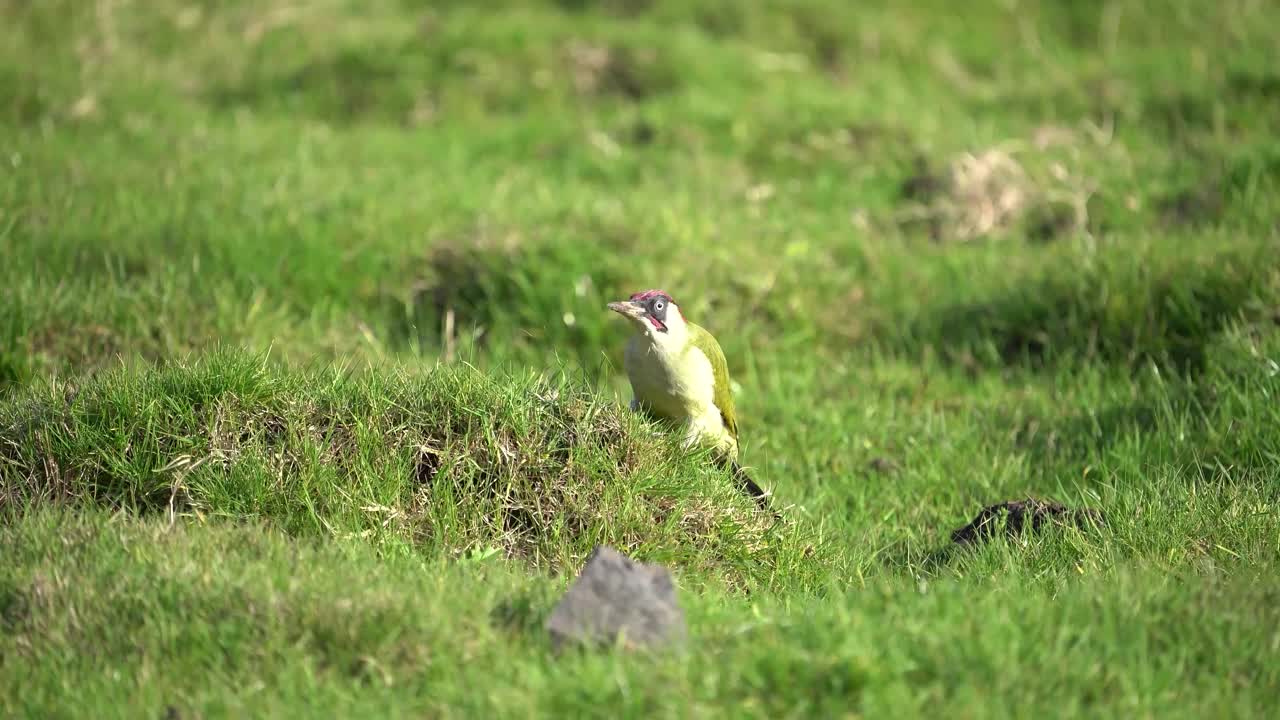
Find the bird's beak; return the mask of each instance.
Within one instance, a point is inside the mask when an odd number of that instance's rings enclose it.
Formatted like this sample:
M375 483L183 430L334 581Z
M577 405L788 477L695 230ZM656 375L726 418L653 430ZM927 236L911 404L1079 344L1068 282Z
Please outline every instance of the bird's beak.
M643 317L646 313L645 308L640 304L633 301L622 301L609 303L607 307L611 310L631 319L638 319Z

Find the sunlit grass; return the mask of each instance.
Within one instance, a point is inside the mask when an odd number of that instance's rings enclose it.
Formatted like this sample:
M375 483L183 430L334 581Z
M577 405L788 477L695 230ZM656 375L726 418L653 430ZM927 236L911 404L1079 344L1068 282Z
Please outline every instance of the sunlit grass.
M1280 268L1276 10L1264 3L981 3L957 14L948 4L673 1L446 3L154 3L0 2L0 514L0 684L4 714L231 715L687 715L691 716L982 715L1271 716L1280 684L1274 572L1280 549ZM722 343L737 386L744 459L786 512L771 528L721 475L630 417L620 359L626 330L604 303L648 287L663 287ZM605 541L675 569L695 640L688 655L641 659L609 653L551 658L539 624L587 551ZM1033 495L1106 512L1103 529L1062 529L956 550L948 535L988 504Z

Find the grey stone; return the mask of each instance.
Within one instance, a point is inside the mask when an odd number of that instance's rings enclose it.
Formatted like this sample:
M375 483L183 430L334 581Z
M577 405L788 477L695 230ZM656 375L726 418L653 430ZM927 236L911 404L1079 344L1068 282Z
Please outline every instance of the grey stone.
M609 546L597 546L588 558L578 577L555 608L546 623L554 647L558 649L571 642L592 645L613 644L620 640L624 646L649 648L682 643L687 634L683 611L678 603L672 577L665 567L635 561Z

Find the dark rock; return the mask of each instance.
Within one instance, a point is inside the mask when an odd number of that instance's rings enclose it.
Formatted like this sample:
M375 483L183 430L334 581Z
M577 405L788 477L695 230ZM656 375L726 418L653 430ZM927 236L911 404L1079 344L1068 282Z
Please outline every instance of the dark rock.
M889 474L897 472L899 468L898 464L890 458L881 456L875 457L868 462L868 468L872 471L881 474Z
M631 138L634 144L640 146L646 146L652 143L656 139L657 131L654 125L642 120L633 125L631 134Z
M928 203L944 192L947 180L940 174L931 170L927 158L918 155L915 160L915 172L904 180L899 189L900 199Z
M1214 179L1210 179L1172 195L1161 199L1157 203L1157 207L1165 224L1171 226L1200 226L1220 220L1226 210L1226 200L1220 182Z
M1048 204L1032 208L1029 213L1030 217L1028 221L1027 234L1030 239L1036 242L1046 243L1071 234L1083 228L1074 208L1060 204Z
M968 524L952 533L953 542L962 544L989 539L996 532L1001 511L1006 511L1005 533L1010 536L1018 536L1029 521L1033 531L1039 531L1045 523L1050 521L1063 525L1071 523L1082 529L1104 523L1105 519L1101 512L1093 509L1072 509L1053 501L1028 498L1024 500L1007 501L986 507Z
M682 642L687 633L683 612L678 604L671 575L665 567L637 562L608 546L598 546L591 553L578 577L548 618L546 626L557 649L569 642L595 645L612 644L620 638L626 647L653 647Z

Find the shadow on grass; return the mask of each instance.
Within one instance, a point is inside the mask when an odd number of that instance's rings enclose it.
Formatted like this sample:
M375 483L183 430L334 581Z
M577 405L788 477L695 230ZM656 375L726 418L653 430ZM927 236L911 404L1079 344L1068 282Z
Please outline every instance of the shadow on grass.
M394 347L434 348L449 354L460 348L477 349L500 346L503 352L553 353L584 370L594 371L600 363L602 349L619 345L609 339L615 328L604 306L623 285L621 270L611 259L626 255L613 250L606 232L604 248L597 243L586 253L574 242L512 241L443 242L404 268L404 275L380 301L388 322L388 343Z
M907 332L918 344L940 349L945 363L975 371L992 367L1018 367L1050 371L1064 363L1099 362L1133 369L1150 361L1191 375L1204 369L1206 349L1228 324L1266 312L1280 292L1276 286L1278 261L1264 252L1223 253L1211 258L1184 259L1171 267L1151 268L1139 257L1126 267L1083 273L1055 267L1028 283L1003 287L987 299L954 305L919 318Z
M1009 431L1012 448L1030 456L1037 467L1074 466L1105 455L1107 450L1125 437L1150 433L1158 429L1157 410L1152 403L1139 403L1111 406L1097 412L1085 412L1055 421L1042 421L1036 418L1014 419L997 415L996 426Z
M992 421L992 434L1007 434L1011 450L1026 456L1042 478L1072 477L1085 486L1114 482L1105 472L1085 472L1090 467L1104 471L1113 453L1142 458L1144 465L1180 469L1199 482L1214 477L1214 482L1248 482L1275 469L1274 459L1280 456L1280 436L1273 430L1280 415L1263 400L1280 388L1275 376L1257 372L1236 376L1215 365L1209 373L1180 380L1170 378L1157 390L1146 388L1131 402L1114 404L1097 411L1087 410L1058 419L1020 418L997 414Z
M211 91L208 98L215 107L227 108L244 107L255 109L285 108L340 125L371 121L401 122L407 119L432 87L430 58L407 47L381 49L339 50L292 69L282 69L269 65L235 83L221 86Z
M603 103L607 102L638 103L677 90L682 76L673 63L653 49L618 42L570 41L563 45L484 47L485 41L501 43L503 39L454 36L424 29L421 37L391 46L338 49L293 68L263 59L240 80L214 89L207 97L213 106L225 109L238 107L299 112L345 127L369 122L415 125L427 123L438 115L477 110L486 114L522 113L533 107L568 102ZM530 83L531 69L545 69L553 83L546 87Z
M497 603L491 610L489 616L493 625L499 629L520 637L531 638L537 637L543 630L543 625L552 612L556 599L548 592L530 589L515 593Z
M974 506L963 517L947 515L945 528L930 528L924 536L933 538L942 530L954 531L952 537L933 547L911 540L900 541L882 553L880 561L889 570L925 577L937 575L954 567L967 552L954 533L982 505L1075 487L1081 492L1066 490L1071 497L1109 497L1117 485L1168 483L1198 487L1242 490L1274 488L1280 451L1280 406L1267 401L1280 393L1280 372L1271 359L1280 348L1280 322L1271 321L1232 331L1231 339L1208 348L1204 372L1179 378L1165 376L1157 383L1140 383L1131 399L1063 415L1050 411L1044 417L1012 412L992 414L987 431L1007 453L1021 456L1028 474L1000 491L1006 497L977 497L966 500ZM1112 507L1096 506L1109 525L1114 517L1121 525L1132 522ZM1251 352L1242 351L1242 344L1250 346Z

